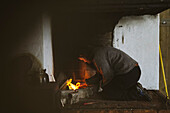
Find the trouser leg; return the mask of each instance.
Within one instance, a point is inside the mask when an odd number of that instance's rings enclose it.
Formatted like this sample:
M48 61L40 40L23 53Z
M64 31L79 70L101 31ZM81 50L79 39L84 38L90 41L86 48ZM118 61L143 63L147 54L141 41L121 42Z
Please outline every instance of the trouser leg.
M118 76L111 80L111 82L107 84L107 85L103 87L103 91L102 94L105 99L109 99L120 100L127 98L126 96L127 96L131 93L129 92L133 93L133 90L135 93L135 88L136 84L140 77L141 71L139 67L137 65L136 67L131 70L131 71L127 73L122 75L118 75Z

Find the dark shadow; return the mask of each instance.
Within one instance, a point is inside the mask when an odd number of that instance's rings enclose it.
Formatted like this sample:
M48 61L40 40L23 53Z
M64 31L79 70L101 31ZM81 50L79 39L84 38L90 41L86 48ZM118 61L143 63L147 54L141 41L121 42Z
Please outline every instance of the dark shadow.
M39 69L42 69L42 65L38 59L36 57L29 53L25 53L25 54L20 55L9 61L6 66L5 73L5 97L4 102L5 108L5 112L12 113L44 113L49 112L51 113L56 112L56 98L60 97L56 97L57 91L57 87L56 83L46 83L40 84L40 82L38 78L40 76Z

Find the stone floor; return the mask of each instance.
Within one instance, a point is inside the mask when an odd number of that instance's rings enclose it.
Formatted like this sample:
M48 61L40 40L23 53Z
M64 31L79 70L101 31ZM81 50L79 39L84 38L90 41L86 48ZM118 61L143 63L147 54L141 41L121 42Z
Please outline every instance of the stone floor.
M170 105L169 103L163 95L158 91L153 90L148 92L152 95L152 99L153 98L151 102L143 101L116 101L96 99L89 98L87 99L81 99L78 103L71 105L67 105L62 109L62 113L170 113Z

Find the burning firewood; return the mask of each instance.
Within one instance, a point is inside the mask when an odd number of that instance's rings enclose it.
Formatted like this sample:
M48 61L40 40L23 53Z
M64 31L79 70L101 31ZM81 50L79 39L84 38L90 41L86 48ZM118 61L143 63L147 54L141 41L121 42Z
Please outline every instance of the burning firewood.
M74 85L72 82L72 79L69 79L67 80L61 85L60 90L65 89L66 89L67 85L68 86L70 90L76 90L80 88L84 88L88 86L87 85L86 83L82 83L78 82Z

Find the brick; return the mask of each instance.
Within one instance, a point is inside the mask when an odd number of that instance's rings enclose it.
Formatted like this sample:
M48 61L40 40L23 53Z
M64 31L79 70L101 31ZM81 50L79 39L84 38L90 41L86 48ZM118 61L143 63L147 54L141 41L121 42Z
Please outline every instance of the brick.
M157 113L157 111L155 110L133 110L133 112L131 113Z
M157 113L170 113L170 110L161 110Z

